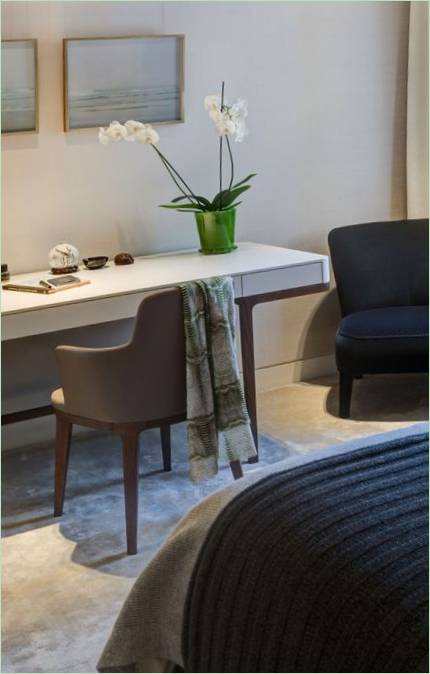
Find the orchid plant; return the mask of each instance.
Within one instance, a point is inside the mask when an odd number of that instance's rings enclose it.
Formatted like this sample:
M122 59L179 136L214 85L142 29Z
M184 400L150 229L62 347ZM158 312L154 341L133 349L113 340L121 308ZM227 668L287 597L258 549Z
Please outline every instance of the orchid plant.
M219 139L219 191L212 200L196 194L182 177L157 146L160 140L159 135L152 126L138 121L130 120L122 124L117 121L112 121L108 127L100 127L99 132L99 141L103 144L124 140L128 142L138 142L152 146L181 194L175 198L168 204L160 205L164 208L174 209L180 212L194 212L223 211L238 206L241 202L237 200L240 195L251 187L249 181L257 174L251 174L238 182L234 183L234 164L230 138L240 143L248 133L245 120L248 113L246 100L239 100L230 106L224 98L224 83L223 81L221 96L209 95L204 100L204 105L211 119L214 123ZM224 139L227 147L230 164L230 176L227 188L223 188L223 161Z

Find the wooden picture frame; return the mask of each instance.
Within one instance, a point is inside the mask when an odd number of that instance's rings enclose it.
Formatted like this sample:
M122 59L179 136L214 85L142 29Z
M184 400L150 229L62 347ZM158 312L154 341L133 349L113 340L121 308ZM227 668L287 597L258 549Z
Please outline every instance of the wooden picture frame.
M131 119L156 125L180 123L184 122L184 34L167 34L163 35L139 35L110 37L63 38L63 92L64 132L105 126L114 120L124 122ZM149 64L145 69L145 58Z
M2 135L30 133L39 133L39 97L38 74L38 40L31 38L1 39L2 57L2 83L1 102L2 106L1 117L1 131ZM18 51L21 44L21 52Z

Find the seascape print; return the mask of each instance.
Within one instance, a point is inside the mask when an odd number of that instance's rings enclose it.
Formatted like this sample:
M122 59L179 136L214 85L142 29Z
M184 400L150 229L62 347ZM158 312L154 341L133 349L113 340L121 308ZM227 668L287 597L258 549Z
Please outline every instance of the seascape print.
M1 122L2 132L36 131L36 70L35 43L32 39L23 41L1 41L1 72L2 84L1 103L2 107L1 114Z
M177 36L160 37L92 39L88 40L67 40L65 44L67 64L67 125L69 129L88 128L107 125L114 120L123 122L129 119L150 123L180 121L181 117L181 89L182 51L181 38Z

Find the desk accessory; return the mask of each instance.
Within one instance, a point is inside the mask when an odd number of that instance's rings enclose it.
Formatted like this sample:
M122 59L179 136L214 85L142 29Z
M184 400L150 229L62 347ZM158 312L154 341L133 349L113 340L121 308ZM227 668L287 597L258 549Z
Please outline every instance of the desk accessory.
M49 262L52 274L69 274L78 271L79 253L76 247L63 241L52 248L49 253Z
M219 139L219 191L212 200L195 194L178 172L157 147L160 137L150 124L144 124L138 121L130 120L122 124L117 121L112 121L108 127L101 127L99 131L99 141L105 145L113 141L125 140L129 142L137 141L152 146L175 184L182 194L173 199L171 203L161 205L161 207L187 213L192 211L195 215L201 245L200 252L207 254L228 253L235 249L235 228L236 208L241 202L237 200L239 196L250 188L249 182L256 174L251 174L238 182L234 182L234 165L230 137L240 143L248 133L245 121L248 113L246 100L239 100L230 106L224 98L224 82L222 82L221 96L211 95L205 98L204 105L214 123ZM223 187L223 159L224 137L227 146L230 165L230 178L227 189Z
M83 258L83 263L88 269L93 270L99 269L104 267L109 259L108 256L92 256L94 257Z
M5 281L9 280L10 276L10 274L8 270L8 265L6 264L1 264L1 281Z
M114 258L114 263L117 265L127 265L132 264L134 263L134 259L132 255L128 253L118 253Z
M40 279L40 277L32 277L21 283L8 283L1 285L4 290L31 292L42 294L52 294L64 290L78 287L89 284L90 280L82 280L77 277L68 275L70 276L63 276L60 278L52 278Z

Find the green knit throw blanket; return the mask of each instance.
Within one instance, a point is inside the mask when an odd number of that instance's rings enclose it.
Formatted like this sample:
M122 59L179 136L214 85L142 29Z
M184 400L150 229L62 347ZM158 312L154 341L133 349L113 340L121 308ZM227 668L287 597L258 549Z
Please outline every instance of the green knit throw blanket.
M234 294L232 279L228 277L191 282L180 286L183 298L186 351L187 411L187 429L191 479L198 481L213 476L218 472L218 459L247 461L251 457L255 456L256 452L240 379L235 346L235 317Z

